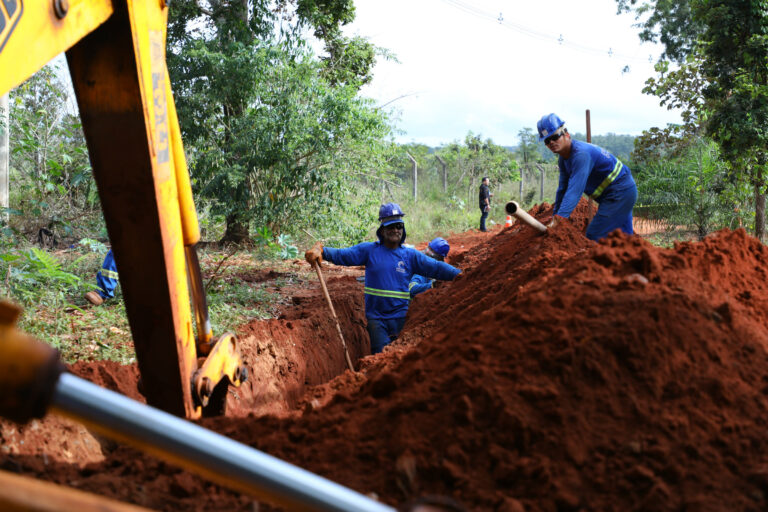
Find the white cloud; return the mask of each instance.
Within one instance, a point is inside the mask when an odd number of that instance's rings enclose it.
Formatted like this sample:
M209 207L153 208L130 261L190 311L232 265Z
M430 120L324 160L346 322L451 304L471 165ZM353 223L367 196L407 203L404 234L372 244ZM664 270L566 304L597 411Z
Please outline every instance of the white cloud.
M654 75L650 55L654 61L660 50L657 46L640 44L632 15L616 15L616 0L550 0L545 2L486 0L356 0L357 19L345 31L368 37L375 44L393 51L401 63L380 61L376 68L374 81L363 92L382 104L403 96L392 104L403 112L399 127L408 133L398 138L406 142L415 141L433 145L463 138L470 129L503 145L516 145L518 131L524 127L535 128L536 121L544 114L555 112L566 120L572 131L585 131L585 110L590 108L593 134L612 132L638 134L645 129L679 121L679 115L658 106L658 99L641 93L645 79Z

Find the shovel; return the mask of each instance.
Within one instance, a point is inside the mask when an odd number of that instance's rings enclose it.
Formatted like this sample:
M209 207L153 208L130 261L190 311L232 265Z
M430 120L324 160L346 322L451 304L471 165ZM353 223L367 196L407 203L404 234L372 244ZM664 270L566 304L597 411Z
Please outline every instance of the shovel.
M346 361L349 368L353 373L355 372L341 328L333 305L320 267L319 262L315 261L313 264L317 273L319 279L326 299L328 303L331 313L336 325L338 334L343 347Z

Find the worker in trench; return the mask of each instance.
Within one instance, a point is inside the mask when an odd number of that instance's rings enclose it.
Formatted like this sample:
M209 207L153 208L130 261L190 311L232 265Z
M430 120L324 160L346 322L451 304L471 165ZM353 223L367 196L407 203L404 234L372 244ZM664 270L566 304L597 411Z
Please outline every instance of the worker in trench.
M559 183L555 198L553 216L547 227L554 227L564 218L569 218L584 193L598 203L598 210L586 230L586 237L595 241L602 239L615 229L619 229L628 234L633 234L632 210L637 198L637 188L629 168L605 149L582 141L572 140L563 120L552 113L542 117L537 124L539 139L554 153L558 155Z
M428 256L439 261L444 261L450 250L450 245L443 237L437 237L429 242L423 253ZM434 279L427 278L418 274L414 274L408 286L409 291L412 298L421 293L433 288Z
M389 344L397 338L404 325L410 299L409 284L414 274L440 280L453 280L461 271L448 264L429 257L412 248L404 246L406 235L402 209L395 202L380 206L379 217L380 225L376 232L378 241L361 243L351 247L340 249L325 247L319 241L305 253L305 259L311 264L325 260L344 266L365 266L365 310L372 354L379 353Z

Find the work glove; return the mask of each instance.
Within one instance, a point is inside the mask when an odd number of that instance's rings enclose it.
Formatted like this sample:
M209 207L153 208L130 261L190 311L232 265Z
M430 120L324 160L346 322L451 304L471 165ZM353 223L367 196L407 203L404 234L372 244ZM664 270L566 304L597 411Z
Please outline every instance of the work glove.
M313 266L315 262L319 263L323 261L322 255L323 251L323 247L322 243L318 241L313 246L313 247L305 252L305 260Z

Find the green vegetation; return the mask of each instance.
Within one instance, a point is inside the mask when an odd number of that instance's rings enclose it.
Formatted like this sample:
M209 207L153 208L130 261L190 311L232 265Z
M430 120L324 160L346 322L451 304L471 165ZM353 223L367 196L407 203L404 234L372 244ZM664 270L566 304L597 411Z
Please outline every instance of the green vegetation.
M641 40L659 41L665 46L664 59L656 65L660 77L648 81L647 93L660 96L662 105L683 110L684 126L672 130L649 132L644 147L657 146L656 158L665 156L667 148L680 150L692 144L699 144L698 139L702 135L717 144L720 155L729 167L728 181L738 189L745 184L752 189L752 198L746 207L754 215L753 228L756 236L762 240L765 232L766 179L768 160L768 134L765 129L768 119L768 70L765 57L768 50L768 10L766 1L708 0L686 3L655 0L616 0L620 10L634 10L642 27Z

